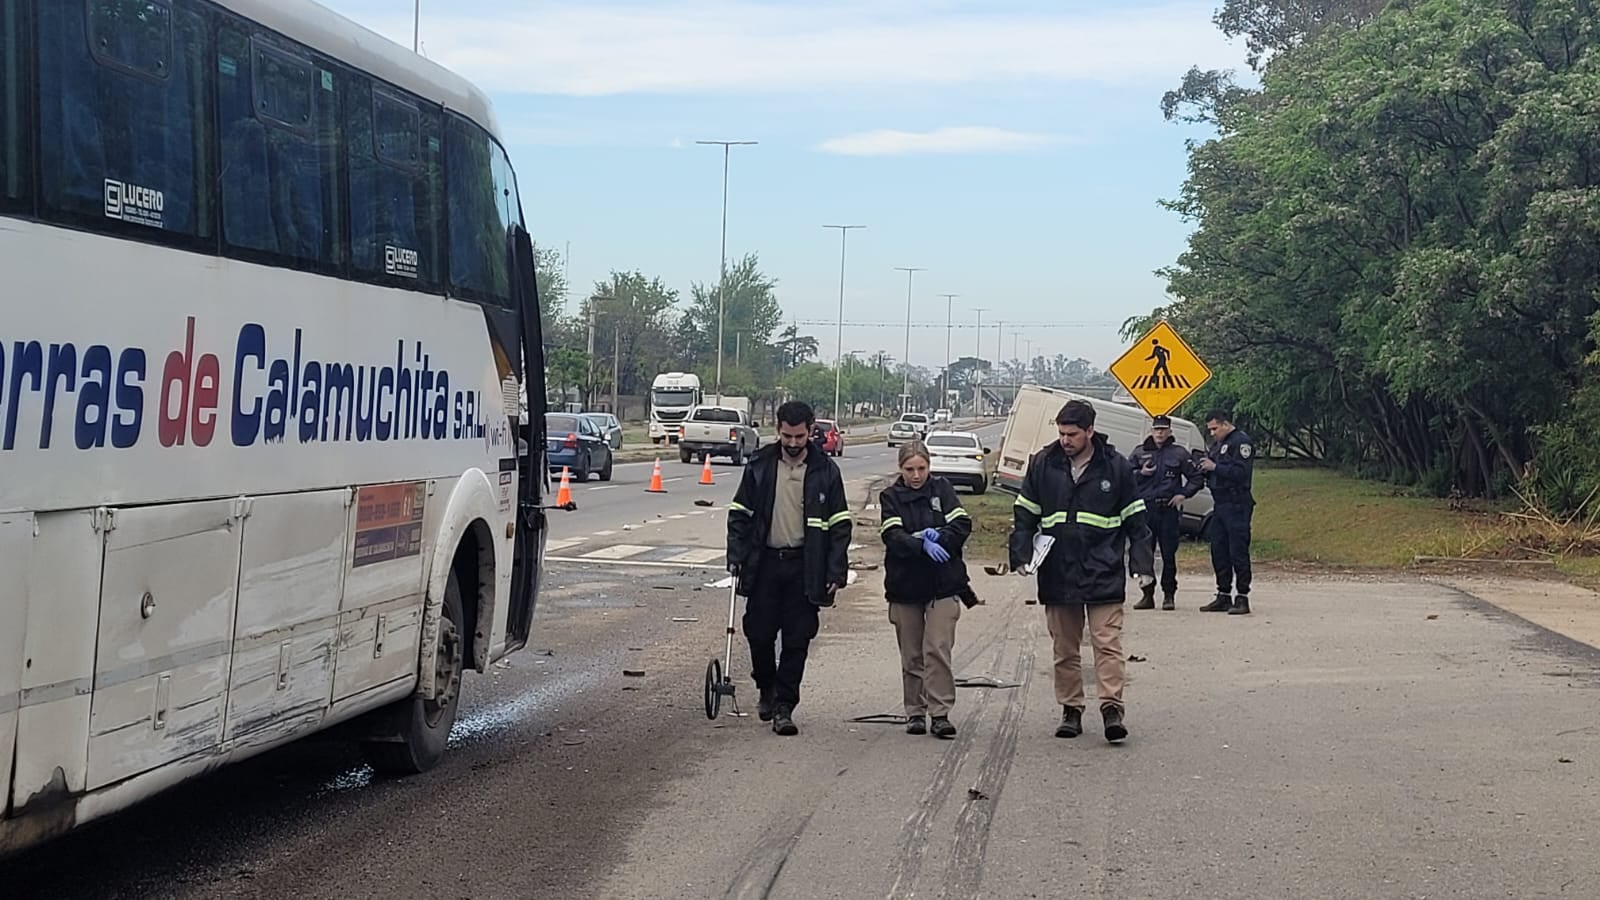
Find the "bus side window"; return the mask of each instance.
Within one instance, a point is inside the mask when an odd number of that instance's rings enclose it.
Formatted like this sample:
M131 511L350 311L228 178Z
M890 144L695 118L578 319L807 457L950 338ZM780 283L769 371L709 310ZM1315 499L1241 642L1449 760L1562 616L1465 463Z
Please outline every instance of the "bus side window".
M224 242L231 250L291 267L337 272L344 263L344 236L339 220L339 169L338 84L343 76L303 53L262 36L251 37L232 23L221 28L217 56L219 124L223 162L220 180Z
M496 182L497 169L494 160L500 149L483 130L455 116L450 116L446 128L446 160L451 284L463 297L506 307L510 302L510 280L504 197Z
M438 218L442 150L439 132L439 114L384 88L375 88L366 76L351 75L346 95L350 221L352 264L358 275L401 286L435 289L442 286Z
M38 91L42 173L41 198L47 216L94 228L149 238L204 237L211 233L209 135L205 101L209 37L203 18L184 0L98 0L94 2L47 2L37 4L39 71Z
M27 210L31 208L31 104L28 53L31 46L31 29L26 17L27 5L23 0L0 0L0 210Z

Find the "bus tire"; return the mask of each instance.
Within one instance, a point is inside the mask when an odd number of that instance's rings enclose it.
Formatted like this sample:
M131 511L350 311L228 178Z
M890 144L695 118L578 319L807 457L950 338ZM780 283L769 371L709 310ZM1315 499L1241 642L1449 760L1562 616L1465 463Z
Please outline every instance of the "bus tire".
M388 739L363 742L361 749L366 759L378 772L393 775L417 774L430 770L442 760L456 716L465 670L465 618L458 577L453 567L447 582L444 605L441 611L439 639L434 659L437 696L430 699L414 695L383 711L389 716Z

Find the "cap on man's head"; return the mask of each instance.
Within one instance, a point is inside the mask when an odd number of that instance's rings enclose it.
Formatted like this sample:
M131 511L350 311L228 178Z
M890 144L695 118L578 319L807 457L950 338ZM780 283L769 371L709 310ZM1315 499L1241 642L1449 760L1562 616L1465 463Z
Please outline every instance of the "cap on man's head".
M1162 415L1160 416L1155 416L1152 421L1152 428L1171 428L1171 421L1170 416Z

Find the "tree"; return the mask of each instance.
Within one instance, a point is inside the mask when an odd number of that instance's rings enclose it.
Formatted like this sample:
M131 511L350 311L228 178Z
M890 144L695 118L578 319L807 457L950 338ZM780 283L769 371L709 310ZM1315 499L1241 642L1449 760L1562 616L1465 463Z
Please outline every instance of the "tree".
M580 314L586 328L592 313L595 331L594 369L588 381L589 401L597 385L610 383L611 377L610 361L616 356L619 394L637 395L645 392L656 373L665 370L676 357L671 339L671 314L678 294L658 278L648 278L638 271L624 272L613 271L607 280L596 283L590 297L583 302Z
M737 349L741 358L746 354L771 356L766 350L782 320L782 310L776 296L776 281L760 271L757 254L751 253L730 266L726 274L726 297L719 296L718 285L693 284L678 335L690 357L714 364L716 357L719 315L721 309L724 372Z
M785 328L773 346L775 367L781 372L785 372L815 358L820 353L817 338L808 335L804 336L798 334L797 326L791 325Z
M542 319L547 333L561 325L565 316L565 304L568 296L564 260L560 252L550 248L535 246L535 279Z
M1346 4L1347 20L1309 30L1288 16L1242 19L1276 55L1264 66L1260 97L1240 106L1217 138L1191 147L1188 179L1169 207L1198 225L1177 264L1164 271L1176 301L1164 311L1218 368L1214 390L1273 440L1313 449L1361 471L1448 491L1490 492L1527 472L1539 430L1562 416L1596 341L1591 324L1600 292L1600 76L1595 66L1591 14L1555 0L1416 0L1364 21L1359 4Z

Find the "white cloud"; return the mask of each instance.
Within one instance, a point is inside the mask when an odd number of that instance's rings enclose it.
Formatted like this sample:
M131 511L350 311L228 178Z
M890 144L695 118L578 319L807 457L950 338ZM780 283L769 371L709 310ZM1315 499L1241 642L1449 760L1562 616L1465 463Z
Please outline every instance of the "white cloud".
M910 0L821 0L815 3L762 0L608 0L540 0L536 2L436 5L424 3L421 30L430 57L495 92L587 96L646 93L785 93L914 86L932 89L973 84L1064 82L1147 82L1169 87L1190 64L1237 66L1242 56L1209 22L1215 0L1174 0L1165 6L1130 9L1103 2L1084 11L1004 10L998 0L917 3ZM392 2L379 9L367 0L344 0L335 4L386 35L410 45L411 16L395 16Z
M817 149L841 155L876 156L927 153L999 152L1026 150L1063 142L1063 138L1047 135L1013 131L990 127L967 126L941 128L925 132L912 132L886 129L841 136L824 141Z

